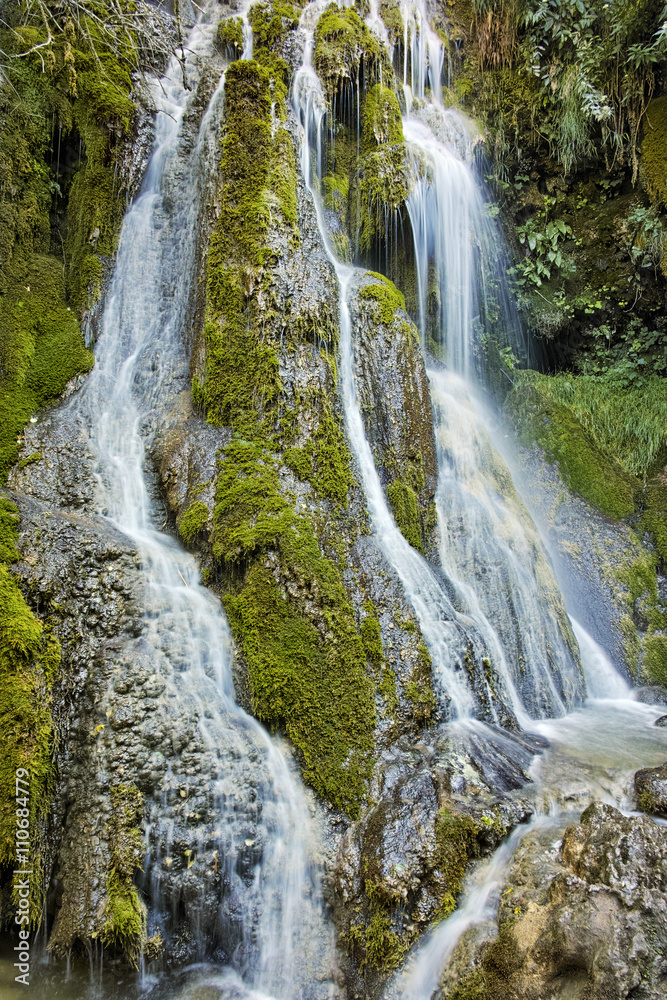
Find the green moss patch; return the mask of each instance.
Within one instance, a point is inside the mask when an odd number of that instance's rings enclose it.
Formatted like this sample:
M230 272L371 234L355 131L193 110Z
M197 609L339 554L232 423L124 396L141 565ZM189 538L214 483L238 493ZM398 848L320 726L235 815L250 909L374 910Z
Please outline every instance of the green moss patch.
M364 102L362 120L362 153L372 153L378 146L399 144L404 141L400 109L395 93L387 87L377 84L366 91Z
M252 324L248 323L248 305L273 255L266 241L273 212L291 225L296 222L296 175L291 141L282 128L274 134L271 121L272 76L269 70L254 61L238 61L228 68L226 80L226 114L221 167L224 179L220 202L224 207L211 239L207 268L206 374L203 386L193 385L193 397L203 403L210 423L231 425L247 434L256 421L256 410L274 401L279 389L277 356L271 345L262 342Z
M18 457L21 430L32 414L62 393L68 381L76 375L89 371L93 364L93 355L85 349L76 315L65 305L62 265L54 256L35 255L25 277L25 283L8 291L0 300L0 323L3 333L0 353L0 481L6 480L9 469Z
M644 136L641 148L643 169L646 186L652 201L658 206L667 206L667 96L662 96L652 100L647 107L644 118Z
M561 475L570 488L604 513L619 519L630 516L635 510L634 498L640 484L636 477L626 472L615 458L600 449L589 431L585 429L569 407L561 404L551 391L551 379L532 372L517 372L514 389L506 399L505 408L522 441L528 445L535 443L543 450L548 460L558 464Z
M461 980L453 990L444 995L444 1000L507 1000L510 977L522 966L522 955L513 932L511 922L506 922L501 927L497 938L485 947L480 966L469 975Z
M284 461L302 480L310 482L320 496L330 499L342 508L346 504L349 490L354 483L350 463L351 457L340 422L329 412L321 419L315 432L303 447L287 449L284 455Z
M55 728L51 712L52 686L60 661L60 646L47 627L37 620L24 600L16 579L9 570L9 564L17 559L14 543L18 519L15 507L6 499L0 498L0 649L0 743L2 747L2 759L0 763L0 865L5 883L12 881L11 871L17 864L33 871L28 877L30 882L29 913L31 928L39 927L42 919L46 876L43 863L43 835L53 789ZM28 859L16 858L17 808L27 810L19 817L28 819L30 834L30 848ZM29 798L17 803L16 772L20 767L26 772L23 776L29 784ZM19 900L15 893L14 906L18 906Z
M377 280L373 283L365 284L360 290L359 294L362 299L373 301L379 305L378 317L380 322L387 326L391 325L398 310L405 312L405 300L403 295L389 279L376 272L367 272L368 276Z
M478 828L470 816L454 813L446 807L439 811L436 827L436 846L437 856L436 867L444 877L446 887L438 914L439 918L445 918L456 908L457 898L460 893L467 866L470 860L479 856L477 838Z
M205 529L208 523L209 517L209 510L206 504L202 501L194 501L190 503L181 516L178 525L179 533L186 544L191 544Z
M294 501L281 490L278 457L259 443L235 438L228 447L217 478L214 517L213 548L215 558L226 564L250 565L242 583L224 598L232 630L247 663L253 711L266 724L283 724L302 756L304 777L326 800L356 816L371 768L375 716L372 682L366 677L364 648L336 565L322 555L309 518L294 512ZM280 585L264 565L268 549L277 552L282 576L297 583L297 591Z
M373 680L367 676L364 649L337 565L323 554L317 539L316 516L297 511L296 499L285 486L286 469L310 484L317 495L342 509L353 481L348 448L329 393L314 391L310 403L317 403L318 421L304 445L300 441L299 400L286 399L279 375L278 325L272 299L272 269L277 259L276 234L297 240L296 168L291 138L282 125L289 70L279 54L286 35L298 22L298 7L261 3L250 9L256 60L234 62L228 69L219 203L223 207L211 240L207 264L206 371L203 381L193 380L193 399L205 408L210 423L232 427L232 440L221 455L216 478L211 551L224 582L223 598L233 634L245 664L252 711L265 724L283 727L298 752L305 780L328 802L354 816L360 812L372 764L375 705ZM299 339L301 328L294 328L292 342Z
M403 535L410 544L423 554L424 548L421 531L421 526L416 494L410 486L400 481L387 485L387 494L396 523Z
M360 71L367 81L375 82L379 78L381 65L384 80L389 83L393 77L393 71L384 49L353 8L340 8L333 2L326 9L319 19L315 33L314 65L329 94L333 96L339 88L342 80L357 81Z
M216 42L224 54L231 59L237 59L241 57L244 48L243 39L243 23L241 17L230 17L220 21L217 28L216 37Z
M0 328L4 331L0 348L0 483L17 456L16 439L32 412L60 395L70 377L90 369L93 357L84 349L76 318L99 297L106 263L113 254L125 206L125 196L116 177L116 159L121 142L131 133L135 118L131 74L138 64L136 33L114 21L104 0L82 12L76 24L65 9L50 9L51 27L47 34L38 6L13 5L0 29L0 44L7 57L0 87L0 112L4 123L0 140ZM62 145L62 164L77 144L81 150L73 172L55 175L51 167ZM120 7L130 17L131 5L123 2Z
M122 952L137 967L141 949L146 939L146 908L133 882L134 873L141 868L143 853L141 833L139 827L143 813L143 796L136 787L121 784L111 788L112 815L109 828L111 861L107 882L108 901L102 935L105 946Z
M327 802L357 817L370 773L373 745L374 714L372 685L363 672L363 647L335 567L320 556L314 536L306 537L305 525L301 535L285 540L289 562L295 557L295 570L307 573L309 561L316 572L305 576L316 596L326 632L316 628L297 601L279 587L270 571L255 563L239 593L224 598L232 629L248 666L254 714L267 724L283 724L302 758L304 778ZM303 546L310 550L303 556Z
M378 6L378 10L387 30L388 35L391 42L394 46L403 44L404 40L404 24L399 4L393 0L380 0Z

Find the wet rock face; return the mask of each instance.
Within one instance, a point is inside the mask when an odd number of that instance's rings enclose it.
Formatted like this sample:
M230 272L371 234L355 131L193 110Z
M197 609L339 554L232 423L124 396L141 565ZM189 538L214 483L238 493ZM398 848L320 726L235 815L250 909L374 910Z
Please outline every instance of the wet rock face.
M544 532L557 579L569 606L576 609L576 618L609 655L616 667L632 680L636 679L636 650L628 637L642 626L640 601L633 603L627 581L632 579L633 570L646 555L633 531L625 524L603 515L567 487L556 464L548 464L538 448L532 450L520 448L512 473L521 480L521 492L533 518Z
M54 943L67 949L77 937L85 940L101 930L107 897L106 873L109 865L110 773L97 765L108 720L99 701L109 681L113 661L141 630L141 592L138 586L136 554L128 540L102 518L67 514L25 497L13 495L22 519L18 547L21 558L16 569L33 605L46 616L61 644L63 664L54 692L55 717L58 733L58 788L54 797L55 813L49 839L52 859L58 855L49 892L49 906L55 909Z
M526 835L519 847L501 898L498 919L500 937L477 948L467 976L455 960L450 969L458 968L460 979L456 984L447 973L438 996L452 1000L464 997L474 1000L584 1000L625 1000L629 997L656 1000L667 993L667 905L664 894L667 883L667 831L646 817L625 817L613 807L597 802L586 809L579 822L567 828L561 841L555 839L553 829L546 828Z
M635 774L634 784L639 808L645 812L667 817L667 764L660 767L642 769ZM661 717L656 724L666 725L667 721L663 723L662 719L667 720L667 717Z
M451 726L437 734L425 734L421 742L410 747L401 742L385 753L372 790L375 805L345 833L333 878L337 899L336 918L348 944L348 950L363 974L349 970L356 987L370 996L380 995L383 978L400 960L412 942L436 916L447 916L454 908L468 861L493 852L510 829L532 815L532 806L520 791L528 780L528 767L545 742L535 737L514 736L481 724L472 728ZM381 941L377 940L379 927L384 928Z
M394 507L392 493L399 485L412 491L416 496L419 521L417 528L422 548L437 560L432 534L436 523L432 509L438 475L432 406L427 375L416 328L401 305L402 295L388 282L368 272L359 279L349 298L355 363L355 377L365 429L381 480Z
M62 646L62 666L54 692L54 710L58 734L58 782L49 841L52 875L48 895L49 910L54 919L49 947L61 954L78 941L103 936L111 909L109 876L114 850L112 805L114 789L130 788L144 794L145 826L151 829L140 856L146 855L141 889L153 902L153 915L168 932L173 912L187 918L180 952L191 958L200 946L191 928L198 926L215 949L221 939L233 945L239 939L238 914L248 912L255 868L263 853L267 822L272 823L271 808L265 810L265 794L273 795L261 746L241 721L209 712L191 694L188 679L193 651L174 646L174 619L161 605L160 594L147 593L139 555L133 544L102 517L66 513L14 493L21 520L16 569L32 605L51 626ZM173 668L171 675L165 670L164 653L168 648ZM219 917L221 898L226 898L224 919Z

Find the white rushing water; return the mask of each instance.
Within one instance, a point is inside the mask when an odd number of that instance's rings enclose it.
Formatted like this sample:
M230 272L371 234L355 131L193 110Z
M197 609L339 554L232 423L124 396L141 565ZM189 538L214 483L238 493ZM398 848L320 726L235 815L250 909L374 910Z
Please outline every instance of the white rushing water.
M480 661L489 660L495 678L487 693L494 714L498 700L524 726L533 717L562 714L584 691L576 650L549 566L530 518L516 496L514 512L501 496L502 482L491 489L489 459L502 466L471 403L468 384L475 371L476 326L487 311L485 284L494 274L495 310L507 324L516 324L503 274L498 234L485 212L485 201L473 171L460 150L470 153L469 136L455 116L432 104L452 141L443 144L423 121L411 117L404 120L404 134L414 151L414 184L407 205L414 239L422 339L432 327L445 348L448 364L460 377L430 372L439 450L440 478L437 500L441 535L440 555L445 578L408 544L397 527L387 503L365 431L354 379L354 351L348 299L362 271L340 262L330 244L316 192L324 170L322 132L327 113L327 102L312 62L314 9L308 7L301 22L307 36L303 60L294 82L294 109L303 127L302 170L317 207L319 227L340 285L340 373L348 436L358 464L374 531L384 554L394 568L417 615L431 656L442 707L456 719L481 713L480 702L471 689L463 666L466 648ZM430 92L437 102L439 88L425 89L431 74L443 70L442 44L418 9L412 16L410 68L422 101ZM429 276L435 264L439 310L436 318L428 317ZM373 10L368 19L375 30L376 20Z
M301 162L304 178L315 203L321 236L339 281L340 374L348 437L359 468L373 527L386 558L396 571L417 616L432 658L435 678L444 703L449 702L454 717L466 717L473 712L475 700L461 666L462 652L469 640L480 658L487 654L475 634L470 634L467 625L456 612L440 581L425 559L405 540L390 513L365 432L354 380L351 319L348 304L349 289L359 271L340 262L330 244L313 184L321 175L321 130L326 104L321 84L312 65L313 33L308 28L303 62L295 77L293 97L295 112L303 127Z
M191 296L197 265L197 244L216 147L224 94L224 72L220 77L195 136L188 120L201 71L213 58L217 4L210 3L185 44L187 78L193 90L186 89L180 65L175 58L153 91L157 109L154 147L140 193L124 217L113 279L105 304L93 373L71 405L88 429L95 457L99 509L136 544L140 556L145 608L143 633L137 653L146 657L164 689L163 704L173 704L193 723L193 741L202 751L196 765L206 774L215 828L202 827L188 854L217 858L226 888L220 901L217 933L232 968L225 974L231 984L228 996L267 996L295 1000L307 988L309 997L328 995L322 971L328 937L318 876L309 856L310 817L304 794L278 747L259 724L236 705L231 672L231 640L219 603L201 584L196 561L172 539L157 530L145 464L146 437L163 396L189 385L185 345L191 317ZM163 805L191 783L183 761L175 759L152 803L146 877L159 908L165 856L156 856L151 843L164 843L170 855L171 834ZM184 904L195 927L205 901L196 894ZM320 975L322 993L313 994L311 983ZM245 55L251 54L251 38L247 32Z

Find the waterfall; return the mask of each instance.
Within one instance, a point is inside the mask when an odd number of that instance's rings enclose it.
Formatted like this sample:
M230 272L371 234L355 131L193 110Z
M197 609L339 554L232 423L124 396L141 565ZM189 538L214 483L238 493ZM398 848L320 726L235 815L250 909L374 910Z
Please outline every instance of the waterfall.
M487 693L489 702L501 702L505 715L500 720L495 706L488 720L528 724L531 717L563 714L569 704L581 697L583 685L572 636L551 571L529 517L515 493L510 504L502 495L504 483L489 484L489 462L501 466L472 407L466 377L473 373L474 329L481 313L479 288L490 268L484 258L497 240L484 224L484 201L473 173L453 142L445 147L422 121L408 117L404 122L404 133L414 151L414 184L407 204L415 245L422 338L426 338L429 270L434 260L440 309L435 333L446 345L448 363L462 378L430 372L435 411L440 470L437 498L442 575L408 544L397 527L388 506L365 432L355 385L352 335L348 298L358 270L340 262L329 241L316 192L323 172L321 129L328 105L312 64L313 32L307 27L303 61L294 81L294 109L303 127L302 170L317 207L320 230L340 285L340 376L348 436L357 461L374 530L383 553L396 572L419 621L431 657L441 705L452 717L462 718L483 712L479 698L470 686L464 667L466 652L492 664L494 680ZM412 31L412 69L425 88L430 67L443 67L434 47L441 44L419 12L414 23L421 25L419 46ZM504 317L513 317L505 281L497 281ZM459 127L455 135L459 146L467 144ZM495 620L502 619L506 627L500 630ZM511 484L506 468L500 475Z
M471 714L475 705L474 696L461 669L462 653L467 641L473 642L478 656L486 655L475 636L469 635L466 624L460 619L432 568L406 541L397 527L388 507L365 432L354 381L350 315L347 301L350 285L357 270L340 262L330 244L322 216L319 200L314 190L310 143L315 143L316 169L321 171L321 147L320 130L326 103L320 82L312 66L313 35L308 31L302 65L296 75L294 85L294 110L303 128L301 163L304 178L315 204L320 232L339 282L340 376L348 436L360 471L369 511L382 551L399 576L407 597L418 615L423 634L432 658L435 677L442 699L449 702L454 717L465 717Z
M114 275L105 304L93 373L70 404L70 413L87 431L94 454L98 509L135 543L140 558L144 606L143 627L134 651L138 662L148 661L160 687L162 707L190 724L188 747L172 758L164 780L147 804L150 812L145 875L156 910L154 916L163 923L182 906L194 928L212 913L216 925L210 933L237 979L234 996L255 996L254 990L284 1000L329 995L322 971L329 940L318 877L309 854L310 818L305 796L279 748L260 725L234 702L229 631L219 603L200 582L196 561L171 538L158 531L146 451L162 402L190 385L185 345L191 322L191 293L197 269L197 244L216 157L217 132L225 96L223 71L194 139L189 130L204 64L212 65L217 3L211 2L196 23L185 46L188 79L195 89L186 89L180 65L175 58L152 91L157 109L154 147L140 193L127 212L122 229ZM173 828L181 799L194 796L186 855L196 874L185 899L168 892L170 855L184 851ZM203 889L214 861L219 890ZM246 56L251 52L251 36L246 30ZM314 980L320 980L321 992L313 993Z

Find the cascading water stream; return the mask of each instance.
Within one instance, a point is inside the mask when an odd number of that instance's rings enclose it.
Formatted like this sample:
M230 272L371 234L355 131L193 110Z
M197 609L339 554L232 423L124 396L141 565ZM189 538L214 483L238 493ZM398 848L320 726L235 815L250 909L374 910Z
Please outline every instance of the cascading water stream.
M365 432L354 381L352 335L348 298L350 286L358 270L340 262L331 247L322 217L320 204L312 184L313 171L321 171L321 147L320 130L327 104L319 80L312 65L313 32L308 30L302 65L295 76L294 91L294 110L303 128L301 163L304 178L315 204L320 232L339 283L339 304L341 383L348 435L360 471L373 526L384 554L399 576L407 596L417 615L432 658L436 678L443 699L449 699L455 717L466 717L472 713L475 703L472 693L460 670L457 653L467 641L476 642L476 637L468 637L466 626L458 617L442 585L429 565L406 541L397 527L388 507ZM315 165L311 163L312 142L316 155ZM478 646L475 652L484 657L485 651Z
M395 569L418 616L442 688L453 697L454 715L471 714L471 692L452 664L451 651L461 637L453 622L475 639L475 651L488 651L519 723L547 735L556 746L535 769L536 821L519 829L498 850L452 916L433 932L389 988L388 997L429 1000L463 930L494 916L499 888L507 874L516 845L534 823L558 825L562 816L558 788L563 765L571 771L575 785L583 780L589 795L627 807L628 769L611 787L597 769L601 743L608 747L604 712L593 706L577 711L596 734L577 748L566 712L581 699L585 689L577 654L578 643L590 695L626 698L627 687L602 652L576 621L570 626L542 541L489 435L475 383L483 342L479 336L499 330L523 348L505 273L501 234L487 214L483 192L474 175L468 129L456 112L446 112L439 102L443 46L429 27L423 8L403 7L406 30L404 91L409 112L414 96L422 100L419 116L403 119L404 136L415 150L415 177L408 207L415 246L422 340L433 338L443 347L450 371L433 367L429 372L435 414L439 461L438 511L442 568L449 585L446 599L434 571L402 538L389 511L366 436L355 390L352 331L347 301L358 271L339 262L329 243L313 180L322 178L321 125L328 108L311 61L312 35L308 33L303 63L295 79L294 106L303 128L302 170L317 207L320 230L339 281L341 380L348 435L359 467L374 528L382 550ZM637 735L625 766L631 769L659 759L665 748L661 733L646 732L657 712L621 701L618 711ZM430 276L435 271L439 310L434 322L427 314ZM531 717L562 716L553 722L531 723ZM547 800L552 816L543 815Z
M184 132L194 93L185 88L180 63L174 58L154 92L157 110L154 147L141 191L124 218L113 280L107 297L96 352L96 365L88 381L70 405L70 413L88 432L95 457L99 509L135 542L140 558L145 606L142 634L136 645L136 656L150 661L167 714L171 703L193 723L190 747L200 750L194 771L185 753L174 760L151 802L145 878L161 922L178 902L160 903L172 842L172 804L188 794L196 773L204 773L212 821L194 830L187 857L216 859L225 885L215 932L236 978L233 996L250 996L250 989L285 1000L328 993L321 967L329 944L318 876L309 860L309 814L303 793L280 751L260 725L235 704L231 668L231 641L219 604L200 583L196 562L172 539L157 531L145 463L146 437L164 397L187 387L189 378L184 343L191 317L191 293L197 266L197 239L216 152L216 140L224 93L223 72L193 142ZM185 48L188 80L195 84L214 50L216 4L210 4L192 31ZM204 915L204 898L196 893L184 903L193 925ZM320 978L321 993L312 993L312 982Z
M393 566L416 613L430 653L443 707L449 706L453 717L464 718L480 712L480 704L470 687L463 668L466 648L480 661L492 662L495 677L493 694L520 724L527 725L531 717L560 714L581 694L582 684L575 657L566 643L575 644L566 621L559 624L555 610L550 616L544 589L553 582L536 535L526 542L523 566L513 547L512 531L525 535L520 515L512 518L498 491L478 491L479 482L485 484L485 470L447 469L449 450L443 438L453 407L461 425L458 429L483 437L484 429L473 420L462 382L462 392L435 394L441 470L438 500L442 536L441 555L444 579L404 539L389 510L365 431L355 386L352 335L348 298L359 271L339 261L329 242L312 178L320 182L323 170L321 129L328 105L312 64L313 30L308 26L303 62L294 80L294 109L303 127L302 170L316 204L320 230L339 281L341 381L348 434L359 467L373 526L383 553ZM406 137L419 152L414 161L416 176L408 207L415 243L422 333L425 338L427 286L430 261L437 261L441 307L436 329L448 331L448 344L457 368L467 374L472 368L472 327L478 312L479 257L486 246L474 246L473 232L482 237L483 200L473 174L456 149L446 149L422 122L408 118L404 124ZM484 522L484 540L495 536L502 525L505 544L497 544L487 595L499 587L505 596L504 617L513 621L513 659L503 646L508 638L491 625L483 600L478 600L480 555L458 561L450 557L447 528L455 523L462 545ZM418 63L418 52L442 69L435 52L435 35L412 53L412 68L426 86L429 71ZM448 487L451 480L459 490L455 511L448 510ZM480 458L485 448L468 438L473 454ZM474 515L467 505L474 491L478 495ZM530 655L531 670L524 669ZM438 376L431 375L434 390ZM516 639L525 633L525 642Z

